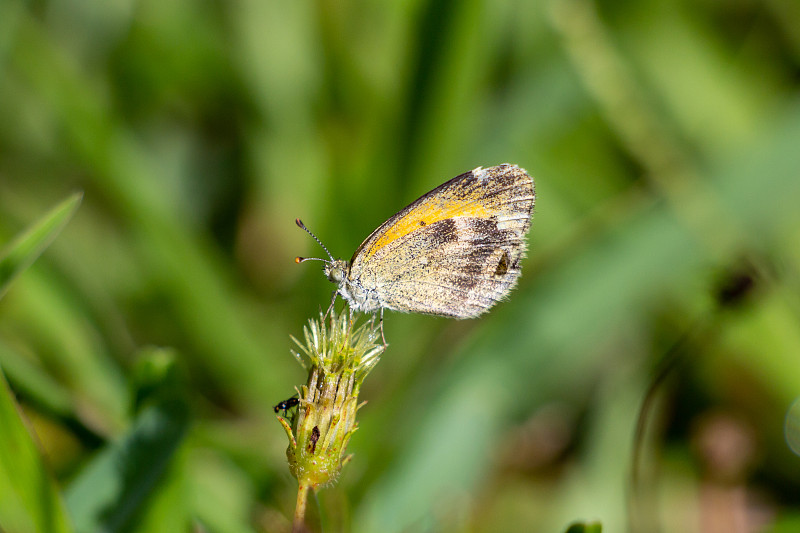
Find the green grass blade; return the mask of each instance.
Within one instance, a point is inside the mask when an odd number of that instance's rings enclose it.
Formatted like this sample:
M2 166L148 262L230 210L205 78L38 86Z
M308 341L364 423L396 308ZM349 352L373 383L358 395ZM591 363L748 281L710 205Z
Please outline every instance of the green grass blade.
M33 226L12 241L0 255L0 298L4 295L14 278L32 264L35 259L45 250L75 213L82 199L83 193L79 191L63 201L44 216Z
M32 532L52 533L72 531L61 497L51 474L42 459L42 455L27 429L10 389L0 369L0 530L23 533Z

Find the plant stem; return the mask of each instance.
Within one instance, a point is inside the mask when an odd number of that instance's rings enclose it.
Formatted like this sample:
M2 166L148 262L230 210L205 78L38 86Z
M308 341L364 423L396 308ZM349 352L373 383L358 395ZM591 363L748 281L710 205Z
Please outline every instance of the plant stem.
M297 499L293 525L292 532L295 533L303 533L307 531L304 523L306 510L307 499L309 486L307 484L299 483L298 490Z

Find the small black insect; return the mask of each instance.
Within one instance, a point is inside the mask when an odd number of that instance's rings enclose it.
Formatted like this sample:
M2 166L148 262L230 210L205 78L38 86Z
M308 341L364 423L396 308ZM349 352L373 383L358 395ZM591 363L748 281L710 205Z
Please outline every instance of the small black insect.
M274 406L274 411L276 414L283 410L283 416L286 417L289 410L298 405L299 405L300 401L296 395L280 402Z

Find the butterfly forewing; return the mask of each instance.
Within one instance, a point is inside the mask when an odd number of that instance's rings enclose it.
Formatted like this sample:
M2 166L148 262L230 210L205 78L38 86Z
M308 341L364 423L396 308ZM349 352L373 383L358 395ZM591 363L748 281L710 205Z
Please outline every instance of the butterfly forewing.
M369 236L354 254L349 270L349 279L367 291L373 291L383 308L465 318L476 316L487 310L506 295L515 284L520 274L519 264L526 251L526 238L535 199L533 180L523 169L509 164L485 169L479 169L460 175L426 194L396 214Z

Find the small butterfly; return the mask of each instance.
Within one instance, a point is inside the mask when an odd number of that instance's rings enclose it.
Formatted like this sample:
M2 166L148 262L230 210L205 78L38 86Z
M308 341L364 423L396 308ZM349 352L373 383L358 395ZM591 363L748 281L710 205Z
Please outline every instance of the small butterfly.
M331 260L298 257L295 261L318 260L325 262L324 274L338 286L333 296L340 294L354 311L371 312L387 309L459 318L473 318L487 311L510 292L520 276L520 262L525 255L535 196L533 179L525 170L515 165L504 164L484 169L480 167L456 177L427 193L394 215L379 227L357 248L350 261L333 258L324 245L297 219L296 224L309 233L325 250Z

